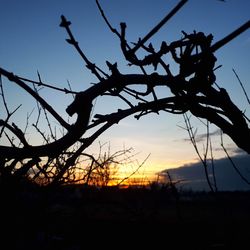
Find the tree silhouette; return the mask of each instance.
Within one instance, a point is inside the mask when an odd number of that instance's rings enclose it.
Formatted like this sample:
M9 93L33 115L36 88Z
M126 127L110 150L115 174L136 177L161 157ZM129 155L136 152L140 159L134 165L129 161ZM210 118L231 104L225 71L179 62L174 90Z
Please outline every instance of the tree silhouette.
M183 31L180 39L169 43L162 41L160 48L155 48L152 43L146 44L159 30L172 17L184 6L187 0L181 0L153 29L131 47L126 39L126 23L120 23L120 31L114 29L108 20L98 1L96 3L104 20L112 32L119 37L121 50L128 63L138 68L138 74L124 74L120 71L116 62L106 62L110 72L106 72L89 60L80 47L70 28L71 23L62 14L60 26L67 32L67 42L76 49L90 71L99 81L81 92L75 92L70 89L61 89L45 83L38 72L39 81L32 80L20 77L0 67L2 103L7 115L0 120L0 136L5 137L9 144L5 143L0 146L0 165L1 181L10 180L18 180L23 176L27 176L32 179L41 178L47 178L50 186L66 182L65 176L72 174L79 157L86 156L85 151L102 133L128 116L134 115L135 119L139 119L143 116L153 113L166 112L174 114L185 114L189 112L199 118L205 119L219 128L233 140L238 147L250 154L250 137L249 120L244 114L232 101L226 89L219 87L216 81L215 71L217 67L214 53L250 27L250 21L248 21L221 40L214 42L212 34L207 35L199 31L189 34ZM26 134L14 123L9 123L12 117L18 109L10 111L4 95L4 91L2 86L3 78L7 79L23 88L26 92L36 100L39 113L44 112L49 127L48 113L61 125L64 131L59 139L51 129L51 137L47 138L38 127L38 122L33 125L38 133L44 137L45 144L39 145L30 145L26 138ZM74 101L67 107L66 111L70 117L76 117L75 122L71 124L64 120L60 114L47 102L40 96L37 87L41 86L74 95ZM93 120L90 119L95 99L105 95L121 99L128 107L124 109L119 108L114 112L107 111L103 114L95 114ZM178 69L178 73L174 74L171 70L170 65L164 59L164 55L170 55ZM166 92L166 96L162 97L157 96L155 89L160 86L170 90ZM136 52L142 49L146 54L144 58L138 58ZM147 73L146 68L152 67L153 72ZM164 73L159 73L160 66ZM60 159L60 164L54 164ZM29 87L30 82L34 87ZM37 121L41 118L39 114Z

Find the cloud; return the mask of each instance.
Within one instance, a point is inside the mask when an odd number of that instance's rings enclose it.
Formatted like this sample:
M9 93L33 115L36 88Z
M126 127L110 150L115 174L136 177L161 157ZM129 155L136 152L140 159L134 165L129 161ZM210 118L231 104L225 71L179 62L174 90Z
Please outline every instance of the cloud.
M197 162L185 165L178 168L165 170L162 171L163 175L167 171L169 172L173 180L181 180L178 187L184 190L187 189L197 191L210 191L205 175L204 167L201 162ZM240 176L234 168L230 162L228 158L222 158L220 159L214 160L214 168L217 186L219 191L231 191L250 190L250 185L245 182ZM242 175L250 182L250 156L246 154L241 154L234 156L231 158L235 164ZM213 181L212 174L212 168L210 165L208 169L209 172L210 180Z
M197 134L195 135L195 139L197 143L202 141L207 138L207 133L203 133L201 134ZM221 130L220 129L216 129L215 131L209 133L210 138L211 137L214 136L217 136L221 134ZM189 137L187 138L182 139L182 141L190 141L190 138Z
M228 154L231 155L235 155L233 156L238 155L245 154L247 153L243 150L239 148L234 144L228 144L225 148ZM224 150L221 146L219 147L215 147L214 146L213 151L219 152L217 151L224 152Z
M196 138L197 142L201 141L207 138L207 133L203 133L196 136ZM212 136L217 136L221 134L221 130L219 129L218 129L214 131L209 133L210 138Z

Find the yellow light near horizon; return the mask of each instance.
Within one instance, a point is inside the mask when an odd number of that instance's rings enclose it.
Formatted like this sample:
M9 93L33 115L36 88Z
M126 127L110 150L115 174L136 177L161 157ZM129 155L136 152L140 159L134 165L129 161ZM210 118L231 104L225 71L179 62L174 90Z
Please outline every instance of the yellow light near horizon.
M157 182L163 184L168 182L168 178L160 173L165 170L166 170L180 167L187 164L191 164L191 161L180 160L179 162L169 162L165 161L165 162L159 160L159 161L152 163L147 163L140 165L140 163L136 162L125 164L114 164L114 166L110 166L110 171L111 175L108 177L109 179L105 185L110 186L115 186L119 185L120 187L137 186L147 186L153 183ZM86 175L84 168L79 166L79 168L76 173L79 177L74 177L81 179L83 175ZM96 184L89 182L89 185ZM77 183L85 183L81 181ZM101 184L101 180L100 182L99 184Z
M153 164L146 164L141 167L138 171L134 172L136 169L133 165L132 169L130 165L124 165L120 166L118 170L113 179L113 180L110 181L109 185L116 185L121 182L125 185L139 185L144 186L148 185L153 182L158 180L158 177L162 170L163 171L169 169L178 168L184 165L191 163L190 161L181 161L177 162L172 162L168 163L164 162L160 162Z

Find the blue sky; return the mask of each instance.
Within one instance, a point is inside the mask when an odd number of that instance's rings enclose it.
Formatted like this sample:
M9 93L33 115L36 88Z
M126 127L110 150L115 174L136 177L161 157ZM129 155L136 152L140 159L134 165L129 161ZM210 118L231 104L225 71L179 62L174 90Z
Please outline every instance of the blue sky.
M121 53L118 39L110 31L104 22L98 10L94 0L75 0L71 1L61 0L45 0L41 1L21 0L0 0L1 4L0 25L1 34L0 45L0 66L22 77L33 79L37 79L37 69L43 81L62 88L68 87L67 81L69 81L73 90L79 91L89 88L90 84L98 80L85 68L85 64L73 48L64 41L68 34L59 26L61 14L72 22L71 28L82 49L91 61L108 73L105 61L118 62L118 68L123 73L140 72L136 69L128 66ZM180 127L184 125L183 117L162 113L158 115L151 115L138 121L131 117L127 118L103 134L97 141L110 142L112 151L116 151L124 147L133 147L140 162L150 154L144 169L145 173L153 173L168 168L177 167L197 160L197 156L189 141L187 132ZM157 47L164 41L170 42L181 37L181 30L190 33L194 30L201 31L207 34L212 33L215 41L219 40L249 19L250 0L228 0L224 2L213 0L189 0L177 15L170 20L150 41ZM125 0L100 0L101 5L113 26L119 30L119 22L127 22L127 41L134 42L143 36L177 4L178 0ZM250 56L250 30L239 36L229 44L216 52L217 65L223 65L217 72L217 83L222 87L226 88L235 103L249 114L249 106L232 71L234 67L249 94L250 90L249 60ZM35 102L25 93L13 84L6 81L4 86L6 95L12 108L21 103L24 104L14 118L20 126L24 127L26 115L35 107ZM40 93L61 114L66 118L65 110L73 98L44 88ZM95 112L106 112L119 108L119 101L116 105L109 99L97 99ZM220 141L218 136L213 136L215 156L219 158L224 156L219 148ZM203 134L205 130L199 121L192 117L193 126L198 128L198 134ZM228 149L234 149L234 144L225 136L225 143ZM31 141L36 139L31 130L29 135ZM93 153L96 149L96 144L89 148ZM211 132L216 131L216 127L211 126ZM201 142L200 146L202 151L203 144Z

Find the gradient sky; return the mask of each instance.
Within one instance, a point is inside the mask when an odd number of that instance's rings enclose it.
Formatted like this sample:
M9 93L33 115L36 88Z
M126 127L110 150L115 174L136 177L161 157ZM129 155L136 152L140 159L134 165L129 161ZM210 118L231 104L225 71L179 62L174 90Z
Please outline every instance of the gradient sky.
M65 30L59 27L60 18L62 14L72 22L71 28L82 49L90 60L108 73L105 61L118 62L118 68L122 73L141 72L128 66L121 53L118 40L105 24L98 10L94 0L75 0L71 1L63 0L21 0L0 0L1 5L0 22L1 37L0 42L0 66L20 76L37 80L37 69L44 82L50 83L61 88L68 87L67 81L69 81L73 90L80 91L89 88L90 84L97 81L84 66L85 64L73 48L65 40L67 36ZM197 156L188 138L187 132L181 127L185 127L183 117L164 113L144 117L138 121L131 117L125 119L102 135L89 151L94 152L98 146L98 140L102 143L109 142L111 146L111 151L132 147L139 154L135 157L141 162L150 154L144 166L145 174L152 173L196 161ZM158 48L164 39L168 43L180 38L182 30L190 34L193 30L202 31L206 34L212 33L216 42L238 27L249 19L250 1L246 0L228 0L224 2L216 0L189 0L181 10L150 41ZM177 4L178 0L100 0L102 7L113 26L119 30L119 22L127 22L127 41L134 42L143 36ZM248 114L249 106L232 70L234 68L245 85L246 91L250 93L249 59L250 55L250 31L247 31L215 53L218 65L222 64L221 68L216 71L218 84L227 89L234 102L244 111ZM5 92L9 102L14 107L19 104L24 104L15 117L20 127L24 128L27 113L35 106L35 102L12 83L8 83L5 79ZM44 89L39 93L66 119L65 109L72 100L72 96L67 96L51 90ZM109 100L102 102L98 98L94 112L107 112L120 107ZM211 126L211 132L216 135L212 137L214 145L214 156L219 158L224 156L219 146L220 140L218 136L216 127ZM206 130L198 120L192 118L193 126L198 128L197 134L201 140ZM229 151L235 148L234 144L226 137L224 137L226 145ZM30 140L34 139L30 133ZM202 141L200 145L202 151Z

